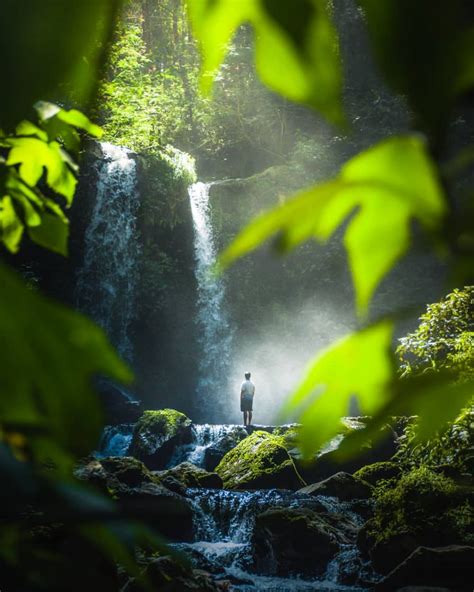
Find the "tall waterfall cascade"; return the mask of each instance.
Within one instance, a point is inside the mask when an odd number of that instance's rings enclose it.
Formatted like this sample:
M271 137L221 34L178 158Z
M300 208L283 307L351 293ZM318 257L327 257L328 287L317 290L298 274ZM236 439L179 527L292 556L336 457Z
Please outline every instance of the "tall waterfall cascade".
M195 272L198 288L198 307L196 320L199 331L199 341L201 348L197 389L198 400L212 416L226 411L226 381L229 371L231 351L232 332L225 304L225 285L223 279L212 274L217 256L210 212L209 195L211 184L199 182L190 186L188 190L190 200L194 231Z
M97 182L95 204L85 235L84 261L77 274L76 295L78 308L90 316L103 328L118 351L130 363L133 359L133 348L130 331L135 312L135 298L138 276L138 262L140 251L137 227L137 215L140 199L137 189L137 169L135 161L130 150L107 143L101 143L103 158L97 165Z

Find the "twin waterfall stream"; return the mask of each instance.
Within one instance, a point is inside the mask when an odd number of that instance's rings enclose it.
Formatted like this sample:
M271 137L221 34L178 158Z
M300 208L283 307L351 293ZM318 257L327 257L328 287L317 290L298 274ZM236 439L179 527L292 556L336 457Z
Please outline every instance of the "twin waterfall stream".
M216 277L213 269L217 258L209 202L209 192L211 185L200 182L192 185L188 188L194 229L195 273L198 289L198 309L196 321L198 325L200 350L197 396L198 401L204 408L208 407L207 416L227 416L226 404L229 398L225 396L227 387L225 380L229 373L232 333L225 305L225 286L222 278ZM214 394L211 406L209 402L210 392Z
M194 541L172 544L178 549L186 552L197 566L231 580L234 590L244 592L253 590L266 591L363 590L345 584L353 574L361 570L361 562L355 544L346 544L328 564L324 573L309 579L278 577L271 564L265 567L264 575L258 575L253 567L251 538L256 516L265 510L276 507L314 507L335 516L343 515L357 527L362 519L346 504L330 497L310 496L277 489L240 492L211 489L195 489L187 492L193 508ZM104 329L123 357L132 363L134 357L131 327L134 315L140 253L137 219L140 199L137 189L137 166L132 154L125 148L102 144L103 159L97 163L97 183L95 204L85 236L85 258L77 277L77 300L79 308L94 318ZM209 201L210 184L196 183L188 188L194 231L195 273L197 285L197 324L201 354L196 392L197 400L210 418L215 420L226 416L226 393L232 345L232 330L225 304L225 285L223 279L215 276L216 247ZM184 461L203 467L206 450L228 434L235 425L205 425L192 426L192 443L178 447L168 466L175 466ZM133 423L105 427L97 457L126 456L132 439Z

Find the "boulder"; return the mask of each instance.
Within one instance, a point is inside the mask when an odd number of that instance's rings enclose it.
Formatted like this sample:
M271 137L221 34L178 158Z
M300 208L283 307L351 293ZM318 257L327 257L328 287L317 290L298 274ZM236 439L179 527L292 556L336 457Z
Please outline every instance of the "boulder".
M397 463L388 461L379 462L370 464L363 467L354 473L354 477L362 480L374 486L381 480L398 479L401 474L401 468Z
M317 512L307 508L277 508L266 511L257 516L252 540L254 551L254 567L258 572L285 576L289 574L314 575L324 572L329 561L333 558L340 548L340 544L346 544L355 538L356 527L341 516Z
M372 494L373 487L368 483L352 475L343 472L339 472L321 482L312 484L300 489L300 493L302 493L316 496L319 495L335 497L343 501L348 501L356 499L368 499Z
M155 483L144 483L135 487L130 487L118 482L109 491L117 502L124 516L128 516L141 521L155 529L161 534L175 541L188 541L192 539L193 533L193 510L191 502L186 498L169 490L162 486Z
M135 426L129 452L133 456L144 462L147 467L157 470L164 469L171 458L176 447L192 441L191 420L184 414L173 409L165 409L161 410L149 410L145 411Z
M220 438L213 444L207 447L204 454L204 466L207 471L214 471L225 455L244 439L248 436L247 430L241 426L236 426L231 430Z
M148 581L151 590L156 590L162 592L223 592L230 589L225 582L215 582L210 574L201 570L192 569L168 556L163 556L151 560L147 565L143 574ZM122 592L143 592L143 582L138 582L133 578L122 588Z
M473 488L458 487L453 480L422 466L403 474L399 480L391 482L389 486L379 490L376 500L373 519L366 524L365 537L360 537L359 542L363 548L369 547L369 556L375 569L380 573L387 574L419 547L444 547L452 545L472 545L473 540L472 529L472 507L469 501L469 492Z
M141 461L130 457L111 457L99 460L91 459L81 465L75 470L75 474L78 479L87 481L97 486L105 493L111 496L118 504L125 516L143 521L153 527L162 534L175 540L191 540L193 530L193 518L191 502L181 495L170 490L161 483L159 477L151 472Z
M225 488L237 490L248 490L273 488L290 489L299 489L304 483L287 451L281 443L281 438L262 431L256 431L242 441L234 448L226 454L216 468L216 473L222 478Z
M78 466L75 471L75 475L78 479L89 482L103 490L111 489L118 483L128 486L137 486L143 483L158 483L159 479L140 461L132 457L108 457L101 459L89 458Z
M452 590L471 590L474 579L474 547L468 546L453 545L444 547L433 548L427 547L419 547L374 587L377 592L393 591L407 585L414 586L431 586L445 588Z
M217 473L209 472L202 468L196 466L189 462L183 462L176 466L167 470L154 473L161 482L165 484L170 476L186 488L201 488L222 489L223 485L222 479Z

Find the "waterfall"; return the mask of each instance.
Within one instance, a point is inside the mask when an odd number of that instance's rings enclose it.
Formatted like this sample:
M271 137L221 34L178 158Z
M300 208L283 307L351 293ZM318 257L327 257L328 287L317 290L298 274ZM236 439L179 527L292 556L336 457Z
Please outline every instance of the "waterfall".
M135 312L135 295L138 276L137 266L140 249L137 230L137 214L140 201L137 186L136 162L128 149L107 143L101 143L103 159L98 162L97 169L98 177L94 207L85 235L84 261L78 272L76 294L78 308L93 318L105 331L121 355L130 363L133 359L133 347L130 335L130 328Z
M198 325L201 350L197 391L199 404L205 407L208 419L210 412L214 419L222 419L217 416L226 412L226 402L227 378L229 370L232 334L228 317L225 307L225 286L222 278L215 277L212 272L216 259L216 250L210 214L209 199L210 184L199 182L190 186L188 190L191 206L194 229L195 275L198 286L198 309L196 321Z

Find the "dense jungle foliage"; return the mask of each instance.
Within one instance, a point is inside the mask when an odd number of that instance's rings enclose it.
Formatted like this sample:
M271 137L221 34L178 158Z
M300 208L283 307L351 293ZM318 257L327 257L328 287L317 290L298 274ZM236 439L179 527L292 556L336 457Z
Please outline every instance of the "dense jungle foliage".
M344 108L344 70L330 1L298 0L289 12L284 1L188 0L186 14L180 2L99 0L26 3L8 0L4 2L0 73L5 91L0 96L0 238L6 253L16 253L25 239L66 256L68 235L67 211L73 200L78 170L75 156L86 134L97 137L102 133L91 119L102 125L106 139L143 151L170 153L170 145L196 154L204 171L210 160L230 158L256 146L262 153L261 162L245 162L241 170L250 175L271 162L284 161L289 145L299 144L305 134L298 124L303 104L315 109L345 136L351 135ZM474 78L474 11L469 1L359 0L380 74L392 91L406 97L412 116L412 132L388 138L349 160L335 177L287 199L278 208L262 215L244 230L221 256L221 270L271 237L282 253L311 238L323 243L341 227L355 288L360 329L319 355L282 413L302 421L301 445L310 456L338 432L340 420L355 393L362 413L373 417L367 428L346 439L345 454L353 453L365 438L376 438L391 416L419 415L411 443L425 465L432 454L449 464L455 456L442 457L446 445L457 441L444 429L461 414L468 431L473 427L468 407L472 400L472 288L456 291L442 303L431 305L418 330L403 341L399 350L406 376L401 380L393 351L394 320L399 311L382 319L369 319L371 300L381 281L410 248L415 226L429 247L445 257L456 286L472 283L474 228L471 221L472 146L459 146L449 132L456 117L471 121ZM162 540L134 520L141 516L78 484L71 474L75 462L95 448L103 422L93 380L98 373L124 383L131 380L130 372L112 349L101 330L83 316L43 297L2 261L0 268L0 334L3 354L0 358L0 474L9 487L2 488L0 559L5 581L17 590L84 589L109 574L112 557L133 574L140 574L134 556L135 545L159 547ZM417 467L388 494L379 493L381 537L385 531L385 518L412 484L427 481L443 495L450 492L450 479L425 473L431 469ZM46 545L58 534L49 529L53 521L68 535L62 552ZM450 517L454 529L464 529L465 513L454 505ZM259 79L274 92L269 103L258 98L269 93L252 70L254 62ZM411 520L410 505L394 527ZM81 571L85 555L91 570Z

